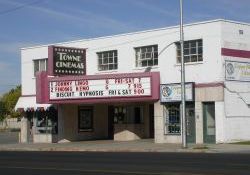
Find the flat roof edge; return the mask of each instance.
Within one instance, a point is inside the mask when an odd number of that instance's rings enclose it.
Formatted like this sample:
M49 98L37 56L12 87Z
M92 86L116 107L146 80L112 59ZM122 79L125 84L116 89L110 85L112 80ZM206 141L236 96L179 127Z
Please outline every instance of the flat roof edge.
M119 34L111 35L104 36L91 38L83 39L68 41L63 42L46 44L38 45L27 47L21 48L21 50L25 50L37 48L50 46L51 45L60 45L73 43L80 42L85 42L93 40L105 39L109 38L126 36L129 35L133 35L145 33L157 31L174 29L179 28L179 25L175 25L175 26L164 27L160 28L152 29L145 30L132 32L124 33ZM213 19L215 20L211 20L196 22L185 24L184 23L184 27L188 27L191 26L204 24L211 23L222 22L226 22L230 23L246 25L250 26L250 23L246 23L237 21L222 19Z

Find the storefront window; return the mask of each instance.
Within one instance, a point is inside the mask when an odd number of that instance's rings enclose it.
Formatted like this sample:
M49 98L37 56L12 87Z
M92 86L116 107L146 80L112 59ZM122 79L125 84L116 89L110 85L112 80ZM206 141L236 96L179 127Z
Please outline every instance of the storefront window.
M79 107L78 114L78 131L80 132L89 131L93 131L93 108L91 107Z
M167 106L166 115L165 128L166 134L180 134L180 109L178 104L175 105Z
M56 109L52 107L45 111L45 110L36 111L35 113L36 119L36 133L43 134L57 134L58 130L57 124L58 124L57 114L57 110Z
M141 106L118 106L114 107L114 123L121 124L138 124L143 123L143 107Z

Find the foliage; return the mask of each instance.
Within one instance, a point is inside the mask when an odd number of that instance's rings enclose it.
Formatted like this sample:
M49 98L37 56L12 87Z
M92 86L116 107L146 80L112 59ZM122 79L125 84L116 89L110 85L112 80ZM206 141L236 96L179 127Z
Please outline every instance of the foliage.
M1 122L4 118L4 116L6 112L4 111L6 111L4 106L4 102L3 104L2 99L0 99L0 120Z
M0 100L0 119L6 118L7 116L14 117L19 117L20 115L20 113L15 111L14 108L18 100L21 95L21 85L17 86L13 89L12 89L8 92L4 94Z

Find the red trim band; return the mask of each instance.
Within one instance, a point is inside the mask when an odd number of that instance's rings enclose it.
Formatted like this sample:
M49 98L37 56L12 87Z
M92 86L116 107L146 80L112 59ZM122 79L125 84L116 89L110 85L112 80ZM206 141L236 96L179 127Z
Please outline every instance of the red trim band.
M246 58L250 59L250 51L245 50L231 49L225 48L221 48L221 55L226 56L238 57L242 58Z

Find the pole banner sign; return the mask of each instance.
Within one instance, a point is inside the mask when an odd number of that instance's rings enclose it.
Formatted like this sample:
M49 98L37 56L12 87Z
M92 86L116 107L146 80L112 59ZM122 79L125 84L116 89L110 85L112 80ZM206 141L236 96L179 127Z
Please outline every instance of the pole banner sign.
M225 61L225 79L231 81L250 81L250 62L243 62L229 61Z
M160 101L163 102L180 102L181 100L181 84L161 84L160 87ZM187 83L185 84L186 92L186 101L193 101L194 99L193 87L193 83Z
M135 77L131 78L117 78L95 79L89 79L71 80L49 81L49 96L50 100L76 99L100 98L123 97L132 97L151 96L151 77Z

